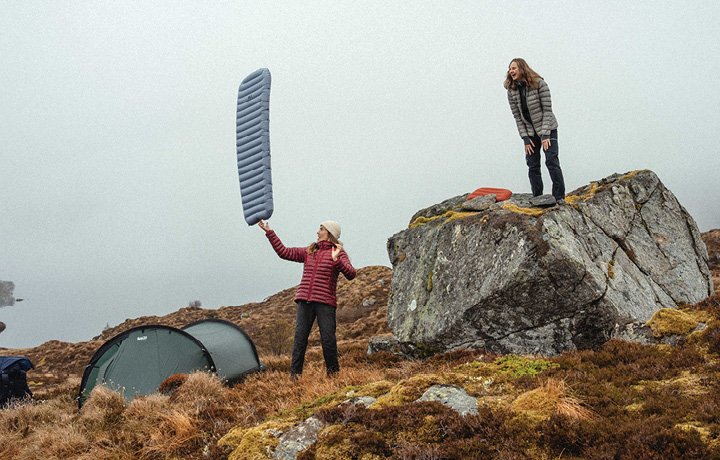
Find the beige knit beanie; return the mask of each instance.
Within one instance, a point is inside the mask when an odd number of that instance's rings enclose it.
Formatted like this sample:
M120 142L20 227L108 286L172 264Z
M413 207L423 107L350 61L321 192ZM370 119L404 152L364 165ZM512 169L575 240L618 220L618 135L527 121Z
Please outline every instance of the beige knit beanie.
M320 225L326 229L336 240L339 240L341 233L341 229L340 224L334 221L330 220L325 220Z

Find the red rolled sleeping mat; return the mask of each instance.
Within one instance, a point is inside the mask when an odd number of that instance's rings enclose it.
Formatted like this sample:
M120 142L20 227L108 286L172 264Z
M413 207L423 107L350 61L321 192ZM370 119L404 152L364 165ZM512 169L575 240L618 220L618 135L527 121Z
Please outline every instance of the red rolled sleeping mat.
M496 202L507 200L512 196L512 192L508 189L488 187L482 187L477 189L468 195L467 199L468 201L480 196L490 195L492 194L496 196Z

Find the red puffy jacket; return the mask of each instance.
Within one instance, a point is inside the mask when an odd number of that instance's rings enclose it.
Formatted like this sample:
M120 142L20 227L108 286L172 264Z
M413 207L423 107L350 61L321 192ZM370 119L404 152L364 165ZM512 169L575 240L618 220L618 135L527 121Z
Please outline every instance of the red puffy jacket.
M295 301L317 302L337 307L336 288L338 276L341 271L348 280L355 278L356 272L347 255L344 251L339 254L337 260L333 261L331 253L334 246L330 241L318 241L318 249L310 255L305 247L285 247L274 231L270 230L265 233L273 248L280 258L291 261L304 263L302 279L296 294Z

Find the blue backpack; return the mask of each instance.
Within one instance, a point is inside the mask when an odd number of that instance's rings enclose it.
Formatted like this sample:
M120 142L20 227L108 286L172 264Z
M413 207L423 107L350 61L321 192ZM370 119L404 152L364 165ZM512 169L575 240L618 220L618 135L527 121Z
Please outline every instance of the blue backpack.
M34 367L30 360L23 356L6 356L0 358L0 407L4 406L13 399L22 399L26 397L32 397L32 393L28 386L26 372Z

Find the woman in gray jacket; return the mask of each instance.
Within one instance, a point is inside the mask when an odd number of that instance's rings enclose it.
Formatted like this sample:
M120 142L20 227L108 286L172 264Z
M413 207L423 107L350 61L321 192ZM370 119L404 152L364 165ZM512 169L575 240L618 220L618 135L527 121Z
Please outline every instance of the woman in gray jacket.
M515 119L519 133L523 140L527 163L529 170L529 177L533 196L543 195L543 186L540 161L541 161L540 148L545 152L545 163L548 169L553 184L552 194L557 201L563 201L565 196L565 188L563 176L558 157L557 128L558 124L552 110L550 91L548 86L539 74L529 67L525 60L521 58L515 58L510 63L504 83L512 113Z

